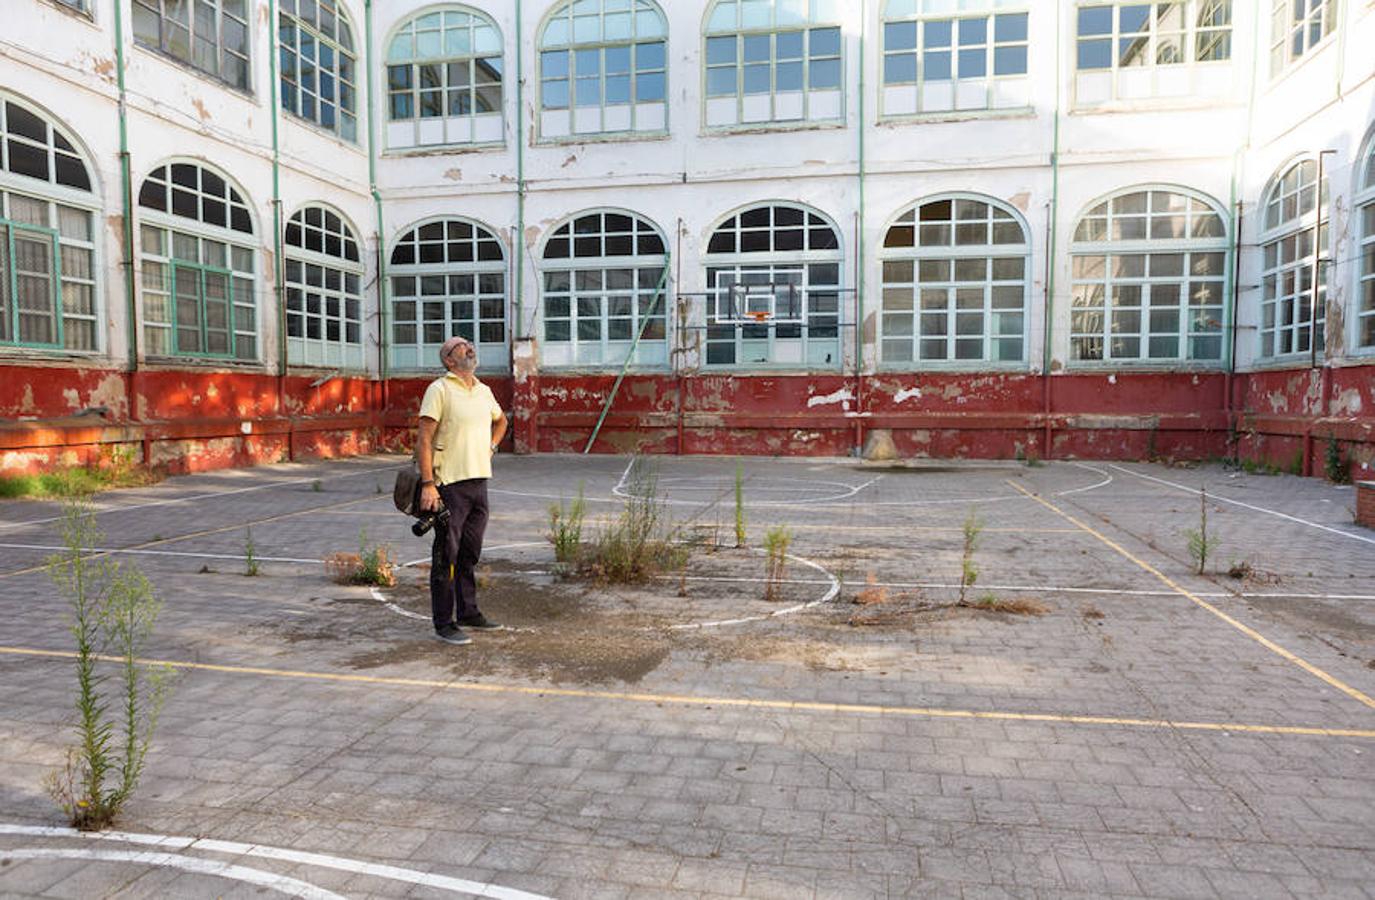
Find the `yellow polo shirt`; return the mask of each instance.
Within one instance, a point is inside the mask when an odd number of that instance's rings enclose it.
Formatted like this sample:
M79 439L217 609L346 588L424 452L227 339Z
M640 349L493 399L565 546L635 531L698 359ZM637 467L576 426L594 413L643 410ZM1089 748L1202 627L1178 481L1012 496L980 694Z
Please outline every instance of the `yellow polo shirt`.
M423 397L419 417L434 419L438 424L435 435L433 461L435 479L444 484L470 479L492 477L491 452L492 423L501 417L502 412L489 387L477 380L471 388L465 387L456 374L450 373L429 385Z

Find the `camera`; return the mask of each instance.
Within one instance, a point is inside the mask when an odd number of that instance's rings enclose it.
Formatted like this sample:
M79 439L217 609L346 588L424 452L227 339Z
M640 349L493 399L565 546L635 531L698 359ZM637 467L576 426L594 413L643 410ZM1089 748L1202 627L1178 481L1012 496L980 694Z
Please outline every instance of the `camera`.
M414 536L421 537L434 528L447 528L450 515L448 508L442 507L437 511L426 514L417 519L411 526L411 531Z

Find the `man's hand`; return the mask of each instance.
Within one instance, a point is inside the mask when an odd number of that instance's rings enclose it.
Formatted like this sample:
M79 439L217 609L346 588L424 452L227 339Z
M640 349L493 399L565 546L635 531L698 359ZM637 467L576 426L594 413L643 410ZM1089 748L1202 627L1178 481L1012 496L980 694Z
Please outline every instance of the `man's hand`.
M442 502L438 490L433 484L422 486L420 494L420 506L423 511L432 512L438 511L442 506Z

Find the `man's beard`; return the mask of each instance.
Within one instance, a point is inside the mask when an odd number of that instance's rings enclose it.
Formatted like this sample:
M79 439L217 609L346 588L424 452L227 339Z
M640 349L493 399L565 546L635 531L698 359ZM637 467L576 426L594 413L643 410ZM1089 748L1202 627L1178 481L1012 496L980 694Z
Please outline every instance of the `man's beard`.
M475 357L462 357L455 360L453 364L454 370L466 374L470 374L474 372L477 367L477 361Z

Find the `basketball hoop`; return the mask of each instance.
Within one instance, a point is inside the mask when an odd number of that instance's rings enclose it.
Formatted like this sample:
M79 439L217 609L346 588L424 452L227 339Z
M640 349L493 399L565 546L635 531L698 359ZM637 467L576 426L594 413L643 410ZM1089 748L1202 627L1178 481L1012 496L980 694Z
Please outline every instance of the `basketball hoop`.
M765 310L751 310L746 312L746 316L752 319L757 323L766 323L771 317L769 311Z

